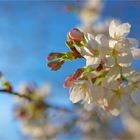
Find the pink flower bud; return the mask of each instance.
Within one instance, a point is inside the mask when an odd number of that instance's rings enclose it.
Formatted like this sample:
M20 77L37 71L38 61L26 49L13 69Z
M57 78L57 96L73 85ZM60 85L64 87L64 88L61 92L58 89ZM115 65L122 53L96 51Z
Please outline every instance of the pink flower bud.
M55 71L59 69L64 63L64 61L52 61L54 62L49 62L48 65L51 69Z
M52 70L56 70L57 66L57 63L59 62L54 61L56 62L52 62L48 63L48 65Z
M84 72L84 69L82 68L78 69L73 75L73 79L77 80L80 75Z
M84 37L84 35L81 31L76 28L73 28L68 34L68 39L71 41L83 41Z
M64 87L68 88L71 87L75 80L73 77L74 76L68 76L65 81L64 83Z
M54 59L54 53L50 53L47 58L49 61Z
M75 80L77 80L79 77L84 71L84 70L85 69L81 68L79 69L72 75L66 78L66 79L64 83L64 87L68 88L71 87Z
M49 61L50 61L56 58L60 58L65 54L63 53L55 52L57 53L50 53L47 58Z

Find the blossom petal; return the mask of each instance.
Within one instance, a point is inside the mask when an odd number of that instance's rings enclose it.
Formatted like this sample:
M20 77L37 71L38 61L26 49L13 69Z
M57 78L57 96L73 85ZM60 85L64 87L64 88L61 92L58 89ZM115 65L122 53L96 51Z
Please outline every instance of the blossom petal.
M134 48L131 49L131 50L133 58L136 59L140 59L140 49Z
M113 39L109 40L109 46L110 48L114 48L117 43L117 41L115 40L111 40Z
M124 37L123 38L127 36L129 34L131 27L132 26L128 23L122 23L124 24L120 24L117 28L115 32L116 34L116 36L120 37Z
M90 66L94 68L95 68L99 65L101 60L99 59L101 58L90 56L85 56L86 60L86 66Z
M113 20L110 24L109 29L109 33L110 37L114 38L115 37L115 33L117 28L117 24L118 25L116 21Z
M105 35L101 34L100 34L96 36L95 39L99 44L104 46L108 46L108 39Z
M120 110L119 110L115 108L111 110L110 109L110 113L114 116L118 116L120 114Z
M136 104L140 105L140 89L136 88L138 89L134 90L132 94L131 95L131 96L133 100Z
M73 103L77 103L78 102L84 98L84 92L81 91L83 90L78 90L80 89L76 87L78 86L74 87L71 88L70 99Z
M132 48L135 47L133 48L138 47L139 43L138 40L137 40L133 38L127 38L128 42L129 49L130 48Z
M122 54L117 56L117 61L120 66L125 67L130 66L132 62L133 58L131 53L129 53L125 52L127 53L122 53Z

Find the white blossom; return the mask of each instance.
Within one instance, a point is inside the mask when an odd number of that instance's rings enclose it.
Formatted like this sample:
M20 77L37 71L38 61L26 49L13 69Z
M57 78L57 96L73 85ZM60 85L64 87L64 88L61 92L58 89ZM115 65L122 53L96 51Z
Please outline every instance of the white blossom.
M72 87L70 89L70 100L74 103L76 103L82 100L87 101L85 102L91 103L93 101L92 90L91 91L92 87L91 89L89 82L88 84L88 81L84 81L86 80L82 81L76 81Z
M113 20L110 24L109 31L110 37L111 37L116 40L120 40L124 38L128 35L130 31L131 25L128 23L119 24L119 23Z

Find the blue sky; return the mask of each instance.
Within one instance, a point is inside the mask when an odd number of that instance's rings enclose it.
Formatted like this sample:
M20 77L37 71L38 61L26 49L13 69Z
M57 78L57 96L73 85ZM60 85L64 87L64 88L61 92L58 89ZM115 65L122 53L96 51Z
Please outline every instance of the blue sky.
M80 20L75 14L71 13L64 12L64 5L69 2L65 1L61 1L31 2L27 2L19 1L11 2L5 1L7 2L0 2L0 70L5 74L6 78L12 82L15 88L16 88L21 81L33 81L39 84L43 83L45 81L49 81L52 85L52 92L55 93L54 97L51 101L57 104L62 104L66 105L71 104L68 98L68 90L63 88L63 82L66 76L70 75L72 73L78 68L84 65L83 61L78 60L73 63L68 62L64 65L62 69L56 72L52 72L47 66L46 59L47 55L51 52L61 51L62 52L67 50L65 43L67 32L74 27L80 24ZM106 0L101 19L112 18L117 18L124 22L129 22L132 24L132 28L130 36L134 37L140 40L140 2L132 1L125 1L115 0L117 1L110 0ZM19 139L18 123L14 121L12 110L14 103L13 99L6 95L0 95L0 108L1 112L0 129L4 131L0 131L0 139L8 139L13 138L14 140ZM140 69L139 61L135 61L133 65L138 71Z

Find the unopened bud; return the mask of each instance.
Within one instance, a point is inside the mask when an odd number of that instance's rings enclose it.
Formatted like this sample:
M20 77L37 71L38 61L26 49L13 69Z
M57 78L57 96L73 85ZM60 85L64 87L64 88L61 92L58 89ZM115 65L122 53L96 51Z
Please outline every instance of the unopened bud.
M48 65L51 69L55 71L59 69L64 63L64 61L52 61L54 62L49 62Z
M71 41L83 41L84 37L84 35L81 31L76 28L73 28L68 34L68 39Z
M67 88L71 87L75 80L73 77L74 76L68 76L65 81L64 83L64 87Z

